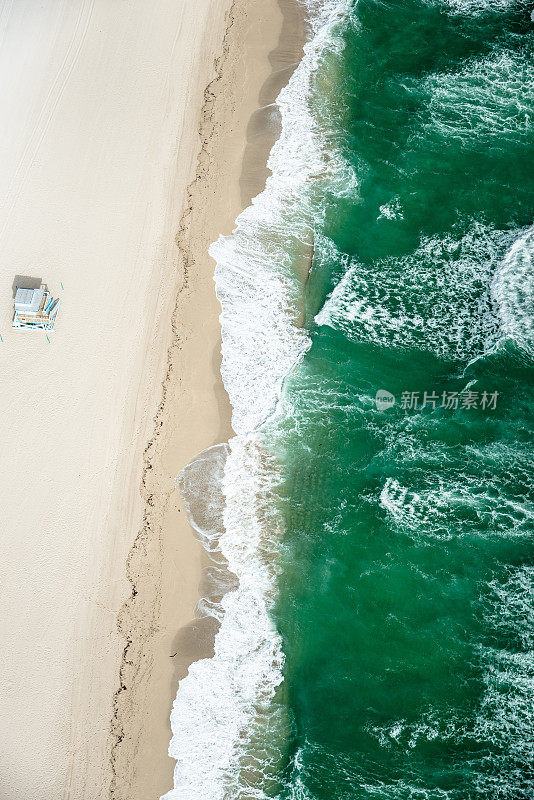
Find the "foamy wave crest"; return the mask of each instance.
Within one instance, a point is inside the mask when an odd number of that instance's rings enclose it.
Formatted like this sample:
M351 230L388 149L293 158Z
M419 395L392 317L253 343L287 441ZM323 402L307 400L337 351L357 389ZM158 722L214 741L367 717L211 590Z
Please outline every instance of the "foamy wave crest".
M316 122L309 108L310 87L325 48L335 46L335 27L349 1L330 3L313 3L318 13L311 18L314 37L305 47L304 58L277 100L282 120L282 133L267 162L272 173L263 192L239 215L233 235L220 238L209 250L216 262L215 284L222 311L222 375L233 409L232 423L237 435L224 450L203 454L206 464L187 466L180 479L193 524L208 549L219 549L237 580L237 588L226 593L213 613L222 622L215 638L215 656L194 663L180 684L171 717L173 736L168 753L176 759L174 786L165 800L245 800L275 796L277 771L287 733L284 706L275 698L282 679L283 656L280 639L270 615L275 593L276 554L281 531L271 495L281 479L276 465L263 446L261 427L277 407L283 380L310 344L308 334L298 323L302 295L302 278L294 268L295 258L311 254L312 190L314 176L336 169L326 163ZM216 518L217 503L206 502L206 481L201 477L212 455L214 481L222 488L222 517Z
M398 719L383 725L368 726L367 731L379 741L380 746L389 749L396 747L415 749L422 742L430 742L436 740L444 742L455 743L461 742L463 734L458 718L449 707L445 713L433 709L423 714L419 719L409 722L404 719Z
M421 89L430 96L425 112L426 120L421 130L413 137L430 136L436 133L448 144L452 141L461 142L462 146L480 148L481 143L489 144L496 139L500 147L522 140L530 130L534 111L534 67L530 53L504 51L495 53L482 59L471 59L461 70L454 72L440 72L432 74L422 82Z
M179 481L193 525L208 548L219 550L226 559L229 571L238 578L238 588L223 595L217 614L222 624L215 638L215 655L211 658L195 662L180 684L171 717L173 736L168 753L176 760L174 787L165 797L173 800L265 798L261 784L270 763L276 763L278 744L275 736L270 744L262 742L261 758L257 732L271 723L283 728L283 710L271 704L281 677L283 658L279 637L269 616L273 595L276 531L276 521L267 501L278 476L270 458L261 449L254 437L235 437L228 445L209 449L184 469ZM221 496L222 486L223 509L207 498ZM244 764L244 750L250 758Z
M381 489L378 501L398 531L420 541L457 539L470 536L475 539L496 537L509 539L518 538L531 539L534 522L534 514L530 500L533 485L530 466L531 458L529 449L520 443L512 444L491 443L465 446L461 450L453 449L436 441L431 452L425 452L421 439L425 423L421 416L411 421L415 428L410 432L401 433L386 447L387 458L395 461L399 470L399 477L388 477Z
M442 0L443 5L447 7L452 14L480 15L490 13L498 13L509 12L514 10L530 12L531 4L526 0Z
M491 493L498 490L498 485L491 485L488 491L479 491L475 478L462 474L457 482L437 480L433 485L416 490L402 485L396 479L388 478L380 495L380 503L403 530L418 533L423 537L443 539L459 538L466 535L479 536L530 536L534 522L534 515L527 501L500 495L495 496Z
M489 595L481 600L484 610L485 621L496 634L510 643L514 644L517 649L525 652L534 651L534 566L524 565L520 567L506 567L505 572L505 580L494 579L488 583Z
M534 596L533 569L528 566L507 568L504 581L496 579L489 584L490 594L483 602L485 623L490 631L495 631L506 643L506 647L485 648L480 655L484 668L484 692L475 724L475 736L480 742L488 741L498 745L502 755L497 758L492 771L482 787L488 796L509 800L534 796L534 773L533 769L534 749Z
M534 356L534 228L530 228L524 235L520 236L510 249L494 277L491 289L493 298L497 306L500 319L503 338L509 338L523 351L530 356Z
M424 237L417 250L404 258L390 258L369 264L361 264L341 253L336 257L347 270L316 317L316 323L341 330L351 340L372 342L380 346L430 350L444 358L467 360L490 350L499 340L498 323L493 312L490 292L491 276L510 242L510 234L490 228L479 222L474 222L468 231L457 236L450 234L432 238ZM403 296L398 295L399 275L402 275Z

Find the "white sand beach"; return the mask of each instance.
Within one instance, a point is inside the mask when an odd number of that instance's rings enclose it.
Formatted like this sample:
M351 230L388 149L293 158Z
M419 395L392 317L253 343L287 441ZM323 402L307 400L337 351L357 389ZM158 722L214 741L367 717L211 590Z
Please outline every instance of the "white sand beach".
M192 532L174 479L197 453L231 435L229 402L220 377L220 307L215 295L209 243L232 230L237 214L264 185L266 157L278 131L270 126L274 98L300 56L302 19L293 0L167 0L155 4L142 0L16 0L0 0L0 125L0 411L2 530L0 537L0 727L0 797L9 800L150 800L171 789L174 762L166 752L171 735L169 715L178 684L193 660L209 654L214 634L194 620L207 557ZM37 286L42 281L61 302L54 332L12 330L13 298L16 286Z
M198 129L204 89L215 73L214 59L221 51L229 0L163 0L159 2L92 0L4 0L0 5L0 125L0 243L0 416L2 515L0 592L1 636L0 661L0 796L9 800L85 800L109 797L112 704L125 640L117 630L117 614L132 589L126 577L126 557L142 524L145 500L140 493L144 449L152 434L172 332L170 321L179 279L176 233L188 182L194 177L199 146ZM62 302L54 332L11 330L13 284L25 278L42 279ZM181 540L180 586L175 629L191 618L198 593L199 547L191 535ZM192 410L204 407L209 437L218 430L218 402L213 394L211 351L199 389L189 388ZM169 474L167 492L175 491Z

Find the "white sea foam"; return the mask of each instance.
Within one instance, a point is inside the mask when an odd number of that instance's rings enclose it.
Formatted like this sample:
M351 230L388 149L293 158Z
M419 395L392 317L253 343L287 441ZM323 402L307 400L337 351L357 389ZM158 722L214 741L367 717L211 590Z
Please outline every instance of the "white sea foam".
M498 230L480 220L473 220L468 229L457 227L458 233L422 238L417 249L404 257L383 259L371 264L360 263L341 253L335 253L335 260L345 266L345 273L316 317L317 324L331 326L355 341L369 341L381 346L429 349L440 357L467 360L489 353L503 340L503 332L527 353L532 353L534 334L532 312L534 275L532 265L533 236L531 232ZM410 143L412 147L432 148L453 142L464 150L497 147L513 148L522 144L534 118L534 68L528 53L496 51L485 57L469 59L458 71L433 73L417 81L417 92L428 97L420 124L416 126ZM400 199L395 198L381 206L379 218L390 219L403 215ZM397 290L401 274L403 287L402 298ZM503 262L506 250L520 237ZM324 247L327 259L332 257L331 248ZM499 319L494 312L495 304L499 309Z
M461 473L456 480L437 478L429 484L410 489L393 478L388 478L380 494L380 502L400 528L427 538L450 539L468 535L479 536L530 536L534 522L534 513L528 501L507 497L503 491L499 491L499 480L491 482L486 491L481 491L476 477Z
M225 594L215 615L222 621L216 637L214 657L195 662L180 685L171 716L173 735L169 753L177 760L174 789L165 796L172 799L264 797L260 787L241 794L240 780L243 769L241 749L253 741L255 728L271 714L270 703L281 678L282 656L280 640L268 615L272 600L274 554L270 547L276 539L274 516L266 520L269 510L266 498L277 475L253 436L233 438L228 447L211 448L185 468L181 480L182 491L189 505L193 524L198 529L207 548L221 550L228 563L228 568L239 580L238 588ZM221 486L224 499L222 522L215 503L205 502L205 498L220 495ZM247 771L250 780L260 769L249 764Z
M456 237L450 234L432 238L424 237L414 252L402 258L389 258L370 264L362 264L339 252L335 257L347 270L316 317L316 323L341 330L347 337L356 341L368 341L380 346L429 350L444 358L470 359L494 347L499 339L498 323L492 310L490 291L491 277L512 237L506 232L492 229L479 222L473 222L466 232ZM399 275L402 275L403 293L398 295Z
M491 288L492 296L497 306L501 324L502 338L512 340L520 349L531 357L534 356L534 228L530 228L516 240L506 255L494 276Z
M490 594L484 601L485 610L484 619L487 629L503 634L510 643L506 648L482 648L479 656L484 667L484 691L476 721L474 735L480 742L489 741L497 745L500 758L506 765L506 782L499 779L503 772L497 760L493 778L489 778L481 788L486 789L486 795L511 800L517 797L534 797L534 778L532 770L532 758L534 751L534 707L532 700L534 692L534 572L531 566L508 567L506 580L494 580L489 584Z
M267 797L263 786L276 772L286 724L282 705L275 702L276 689L282 680L283 655L279 636L270 617L274 594L279 521L272 503L273 490L280 478L275 464L262 447L261 425L275 411L284 378L309 345L307 333L296 324L296 308L302 289L292 266L292 253L310 242L312 205L309 199L313 177L335 169L326 163L317 126L309 108L310 84L325 49L336 45L334 28L351 3L346 0L322 3L310 0L313 38L305 47L304 57L277 101L282 118L282 132L269 157L271 174L264 190L238 218L235 232L213 244L209 251L216 261L215 286L222 309L222 375L233 409L232 423L237 435L227 446L209 451L186 468L180 479L194 526L208 549L219 548L239 585L225 595L214 613L221 621L213 658L194 662L179 687L171 717L173 735L168 752L176 760L174 788L165 796L166 800L232 800ZM215 516L219 500L205 502L209 491L209 461L213 459L213 479L222 489L222 526ZM213 485L215 498L221 490Z
M453 141L465 147L487 145L496 139L501 147L523 137L530 131L534 112L534 66L528 53L499 51L485 57L471 59L458 71L433 73L421 82L421 90L430 97L425 112L425 123L415 137L439 134L447 144Z
M476 16L489 13L501 13L511 11L515 9L530 13L531 5L527 0L441 0L442 4L453 14L460 14Z
M422 412L407 420L404 432L394 428L383 431L388 441L385 452L388 460L398 464L401 476L387 478L381 490L379 500L394 526L404 534L421 541L468 537L531 538L534 521L534 513L530 500L532 486L530 449L522 443L498 442L465 446L459 451L434 439L431 449L423 432L427 426L430 433L433 421Z
M382 490L379 500L399 529L417 538L444 540L469 536L478 537L530 537L534 520L534 516L528 498L509 496L503 489L498 478L485 484L482 490L476 476L460 472L457 476L433 481L418 480L413 488L405 486L395 479L389 477Z
M384 204L379 207L379 214L377 219L383 218L388 219L403 219L403 215L402 206L399 197L395 197L388 203Z

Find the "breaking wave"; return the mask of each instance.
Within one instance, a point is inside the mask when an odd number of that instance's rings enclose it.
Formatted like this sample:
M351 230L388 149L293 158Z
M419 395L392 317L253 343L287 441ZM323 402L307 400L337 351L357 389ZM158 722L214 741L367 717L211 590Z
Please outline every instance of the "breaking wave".
M492 283L491 290L501 325L502 338L512 340L516 346L530 357L534 356L534 228L530 229L516 240L505 257L497 270Z
M503 51L484 58L471 59L460 71L435 73L422 81L421 90L429 99L425 112L427 118L422 128L422 136L438 134L447 147L459 144L463 147L475 147L488 146L496 139L500 148L513 145L514 141L523 139L531 128L534 105L534 67L530 53L510 52Z
M451 234L422 239L416 251L405 257L385 259L369 264L360 263L344 254L338 254L338 259L345 269L345 273L316 317L316 323L338 329L352 340L370 342L383 347L430 350L442 358L467 360L492 349L499 340L499 326L493 310L490 289L492 276L511 241L511 234L491 228L479 222L473 222L468 231L455 237ZM402 275L403 293L397 291Z

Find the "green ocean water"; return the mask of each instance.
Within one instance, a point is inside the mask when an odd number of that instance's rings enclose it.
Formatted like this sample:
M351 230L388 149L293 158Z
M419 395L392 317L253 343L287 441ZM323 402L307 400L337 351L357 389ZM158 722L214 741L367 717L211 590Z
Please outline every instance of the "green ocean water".
M283 384L284 415L267 429L269 443L285 470L279 501L284 523L274 616L285 653L283 699L288 708L291 734L276 796L296 800L449 800L534 798L534 587L532 483L533 338L532 275L534 190L534 30L528 2L357 1L337 24L342 47L327 49L313 79L312 107L319 127L340 164L335 181L318 178L313 189L314 258L305 298L311 348ZM394 394L396 404L381 411L374 400L378 389Z

